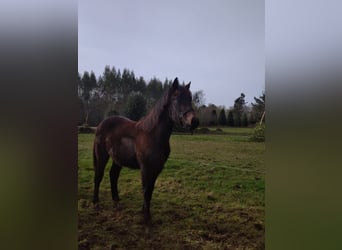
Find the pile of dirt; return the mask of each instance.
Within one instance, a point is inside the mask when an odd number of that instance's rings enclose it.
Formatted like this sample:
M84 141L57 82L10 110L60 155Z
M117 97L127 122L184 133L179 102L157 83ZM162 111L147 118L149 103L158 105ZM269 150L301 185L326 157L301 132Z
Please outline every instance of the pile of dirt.
M199 133L206 134L210 133L210 129L205 127L201 127L203 128L199 128L195 130L194 129L194 133Z
M210 129L206 127L201 127L203 128L199 128L195 130L194 131L195 134L225 134L225 133L222 129L218 128L217 128L214 130L210 130Z

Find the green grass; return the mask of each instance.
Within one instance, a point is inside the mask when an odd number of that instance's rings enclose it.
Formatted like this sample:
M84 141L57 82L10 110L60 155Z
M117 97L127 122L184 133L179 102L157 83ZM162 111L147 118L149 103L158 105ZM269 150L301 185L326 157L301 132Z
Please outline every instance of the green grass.
M93 186L92 143L94 135L90 134L79 134L79 199L78 204L79 212L79 243L80 249L222 249L264 249L264 177L265 171L264 160L265 144L247 141L252 129L238 128L225 128L226 135L173 135L170 140L171 146L171 153L163 171L157 180L151 204L151 209L153 224L151 231L147 234L143 225L141 210L142 204L140 171L123 168L119 180L120 209L113 209L111 200L108 165L105 176L101 184L100 193L101 209L94 209L91 205Z

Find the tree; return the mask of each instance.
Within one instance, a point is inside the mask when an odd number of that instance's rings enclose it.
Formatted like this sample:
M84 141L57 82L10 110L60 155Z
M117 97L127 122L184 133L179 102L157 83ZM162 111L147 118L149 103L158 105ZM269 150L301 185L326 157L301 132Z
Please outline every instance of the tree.
M163 91L165 91L170 88L171 85L172 87L173 80L170 80L166 78L163 84Z
M139 120L140 118L146 114L146 101L142 94L138 93L134 93L136 94L131 94L128 98L126 107L125 108L125 112L124 112L127 117L135 121Z
M78 118L78 125L82 125L84 122L85 112L84 108L84 104L83 100L79 97L78 98L79 113Z
M204 105L205 105L205 99L204 95L205 97L203 90L200 90L193 93L193 101L194 105L198 108Z
M219 125L225 126L226 124L227 126L227 119L226 117L224 108L222 109L221 109L218 120Z
M211 126L217 125L217 119L218 121L217 117L217 113L215 109L214 108L211 112L211 116L210 120L209 125L213 125Z
M255 113L252 111L250 113L249 111L248 123L251 125L255 125L256 123L257 122Z
M265 93L264 91L260 97L259 95L259 98L254 97L255 103L252 103L252 112L254 113L257 120L257 121L261 121L263 115L265 111ZM263 121L265 121L265 116L264 114Z
M240 97L237 98L234 102L233 114L234 120L234 125L240 127L242 124L242 115L245 109L246 104L245 99L245 94L243 93L241 93Z
M227 120L228 126L229 126L233 127L234 125L233 111L229 111L228 115L228 119Z
M245 99L245 94L243 93L241 93L240 97L237 98L234 102L234 110L238 112L242 113L246 104Z
M89 111L88 120L87 124L90 126L96 126L103 120L104 116L104 112L107 106L107 104L106 102L101 96L99 89L94 89L92 92L91 97L89 101Z
M248 119L247 114L245 111L242 115L241 120L241 126L246 127L248 126Z
M105 110L104 114L104 118L105 116L106 118L114 115L119 115L118 110L117 112L115 104L109 104Z
M147 100L148 108L151 108L160 97L162 96L163 92L163 86L162 82L158 79L154 77L155 78L151 79L146 88L146 96Z
M94 72L91 72L90 76L89 73L86 71L85 71L79 83L79 91L80 97L84 104L84 109L85 113L84 122L86 124L88 124L88 120L90 111L90 100L92 96L93 92L93 90L97 88L97 81Z
M234 111L233 113L234 127L240 127L241 125L241 116L238 112Z
M122 81L120 71L115 69L115 67L112 67L112 69L107 65L102 75L99 79L99 86L102 97L105 99L108 104L112 104L120 99L122 93L121 88L121 83Z
M145 94L146 90L146 83L143 77L139 77L139 78L136 82L134 89L134 91L139 92L142 94Z
M81 100L82 96L83 88L83 84L82 82L80 73L78 71L77 82L78 96Z
M133 91L136 91L136 81L134 72L127 69L124 69L121 77L121 81L119 93L121 94L121 98L124 100L128 97L129 93Z

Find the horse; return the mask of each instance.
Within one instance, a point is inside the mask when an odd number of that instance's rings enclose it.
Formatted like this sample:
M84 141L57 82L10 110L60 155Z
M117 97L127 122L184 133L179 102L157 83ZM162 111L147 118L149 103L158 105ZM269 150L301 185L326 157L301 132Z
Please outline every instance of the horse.
M95 138L93 146L93 160L95 173L94 180L94 187L93 204L97 205L99 200L99 187L103 177L105 167L110 157L113 159L110 171L110 178L112 198L115 205L118 205L119 199L117 184L119 176L122 166L136 169L140 169L141 175L143 194L143 210L144 221L146 225L151 225L150 203L156 180L169 156L170 152L170 147L169 140L173 129L174 123L189 128L191 132L197 127L199 123L192 106L192 96L190 90L191 81L186 85L180 85L176 77L172 84L146 116L137 121L133 121L122 116L112 116L102 121L98 126L95 132Z

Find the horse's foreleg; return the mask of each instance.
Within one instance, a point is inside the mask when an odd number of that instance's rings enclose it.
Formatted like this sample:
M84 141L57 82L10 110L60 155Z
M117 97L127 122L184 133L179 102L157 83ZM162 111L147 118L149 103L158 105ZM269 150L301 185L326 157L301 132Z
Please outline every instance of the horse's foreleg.
M152 196L153 191L156 179L158 175L158 173L147 173L147 171L143 169L142 170L142 182L144 199L143 208L144 221L146 225L150 225L151 223L150 207L150 203Z
M116 164L113 160L112 168L111 166L110 173L110 178L111 186L112 198L115 205L118 203L119 199L118 191L117 187L117 183L121 169L121 166Z

